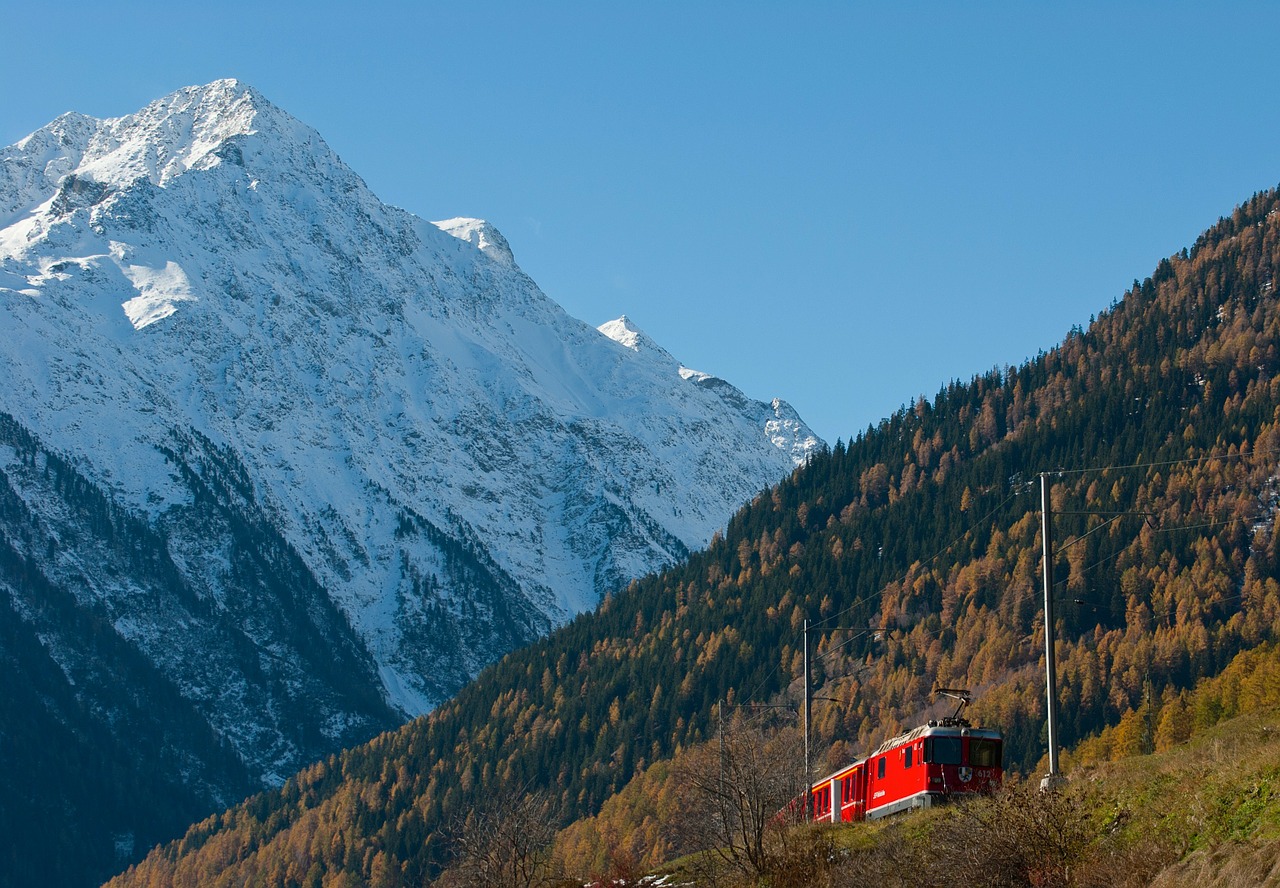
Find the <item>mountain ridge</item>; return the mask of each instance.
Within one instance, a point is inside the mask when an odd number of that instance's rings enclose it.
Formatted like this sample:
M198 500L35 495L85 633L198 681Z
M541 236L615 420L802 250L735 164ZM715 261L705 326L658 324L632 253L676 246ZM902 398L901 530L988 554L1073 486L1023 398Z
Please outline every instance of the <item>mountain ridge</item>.
M592 376L602 370L615 378L634 369L609 356L602 367L579 359L573 353L598 351L585 328L572 322L520 272L503 237L488 222L451 220L466 229L449 232L389 208L375 217L375 200L313 133L236 81L219 81L206 87L183 90L130 117L112 119L88 136L84 117L74 117L78 138L57 157L46 161L43 191L16 189L30 205L25 218L5 231L6 284L29 272L10 292L43 300L92 290L135 293L123 302L125 316L136 332L184 323L184 315L199 316L200 338L164 329L137 347L110 306L90 304L82 336L92 341L90 326L110 330L105 355L78 355L89 367L115 364L154 376L140 381L144 400L172 409L175 394L194 403L189 417L200 434L247 449L253 463L324 464L356 444L377 451L370 420L342 399L389 365L372 359L371 351L399 351L405 370L396 372L379 422L414 437L450 422L467 434L482 434L496 416L482 416L466 406L501 368L499 343L514 344L521 378L498 383L500 398L539 413L539 400L571 412L557 423L581 446L641 430L599 423L611 408ZM231 230L228 248L241 246L256 215L280 229L292 218L276 219L293 195L311 229L301 233L323 261L308 267L269 242L251 248L236 268L161 236L141 245L103 236L113 224L147 234L191 225L173 209L193 207L197 224ZM690 522L689 509L640 521L631 497L614 495L639 530L648 522L673 529L642 544L666 560L706 542L732 502L752 493L739 481L736 496L710 496L704 480L698 517ZM504 570L551 578L533 597L553 622L589 606L602 590L643 572L644 556L633 566L604 571L613 582L581 581L569 592L569 573L541 563L503 564ZM373 244L391 244L391 264L409 263L425 243L437 264L417 271L424 292L434 293L468 275L468 300L413 299L401 285L359 273ZM246 170L268 134L292 175L315 174L317 145L326 166L318 188L297 198L291 182L275 183L284 192L274 204L258 193L270 186ZM145 489L160 511L169 500L157 441L143 465L98 457L104 474L122 489ZM4 405L26 425L62 440L88 425L81 411L46 409L29 397ZM33 380L41 374L15 356L40 353L35 338L56 339L50 324L40 331L27 311L13 325L29 338L3 357L12 378ZM429 379L458 387L465 396L436 409L433 422L414 422L414 391ZM386 469L365 465L345 483L411 492L423 485L403 474L403 455ZM341 441L313 424L302 436L296 424L281 431L296 398L317 414L327 409L332 425L358 441ZM85 406L111 381L52 375L72 405ZM128 452L120 425L118 410L110 422L104 416L88 454ZM773 461L773 473L799 462L820 443L799 422L791 422L791 454ZM166 202L158 217L151 206L183 188L192 170L231 179ZM353 194L360 219L355 227L334 224L341 202L316 196ZM482 476L502 462L467 445L460 454ZM32 252L22 239L71 254L20 263L13 259ZM239 198L249 212L204 213L200 204ZM282 313L270 311L287 299L295 303L269 339L254 335ZM276 395L275 377L298 380L314 391ZM358 492L319 490L313 501L359 501ZM299 341L296 357L272 358L268 343ZM261 491L270 506L288 514L288 490ZM669 425L645 432L648 447L664 450ZM763 478L766 448L758 446L751 477ZM192 363L222 369L223 381L196 374ZM48 155L44 141L32 135L18 144ZM567 332L574 347L568 352L549 338ZM462 482L420 465L447 487ZM639 509L662 510L664 499L651 496ZM127 360L134 347L148 351L144 363ZM303 290L292 282L300 278L328 286ZM334 343L351 343L338 356L322 350ZM227 342L207 334L219 327L236 338ZM483 519L491 536L499 523L491 513ZM287 360L312 369L299 379ZM314 439L310 452L294 443L299 436ZM478 264L469 247L498 262ZM260 296L263 278L270 285L271 305ZM361 283L384 303L372 307ZM499 560L523 557L511 545ZM463 523L477 524L472 502ZM4 168L24 168L9 153ZM156 437L138 429L134 441ZM423 705L400 699L413 713ZM436 524L457 517L435 513ZM249 311L233 310L247 298Z

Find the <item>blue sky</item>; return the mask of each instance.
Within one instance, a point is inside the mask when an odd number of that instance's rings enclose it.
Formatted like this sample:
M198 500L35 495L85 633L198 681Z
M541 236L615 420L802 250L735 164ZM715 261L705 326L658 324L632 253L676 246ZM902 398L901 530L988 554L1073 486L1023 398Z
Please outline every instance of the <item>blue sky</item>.
M459 215L487 218L506 234L522 267L570 313L595 325L624 313L688 366L728 378L755 398L784 397L829 441L850 437L915 396L1049 348L1250 194L1280 184L1280 133L1275 56L1280 4L1258 3L910 3L799 2L439 3L60 3L56 8L2 0L10 71L0 88L0 144L9 144L66 110L117 117L179 87L229 76L244 80L318 131L383 200L433 220Z

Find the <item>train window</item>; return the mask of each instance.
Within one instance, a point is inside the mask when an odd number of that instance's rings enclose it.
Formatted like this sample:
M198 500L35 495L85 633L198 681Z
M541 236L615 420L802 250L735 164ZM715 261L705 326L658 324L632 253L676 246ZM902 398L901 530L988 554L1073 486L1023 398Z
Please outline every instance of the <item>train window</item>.
M975 739L970 740L970 764L975 767L992 767L999 766L1001 762L1001 746L1000 741L992 739Z
M925 738L924 759L928 763L957 765L961 763L961 737L935 736Z
M828 787L817 793L815 803L816 813L819 817L830 813L831 803L830 788Z
M879 757L877 765L877 778L882 779L885 777L886 769L884 757Z
M911 768L913 765L913 756L914 748L909 746L905 749L904 768Z

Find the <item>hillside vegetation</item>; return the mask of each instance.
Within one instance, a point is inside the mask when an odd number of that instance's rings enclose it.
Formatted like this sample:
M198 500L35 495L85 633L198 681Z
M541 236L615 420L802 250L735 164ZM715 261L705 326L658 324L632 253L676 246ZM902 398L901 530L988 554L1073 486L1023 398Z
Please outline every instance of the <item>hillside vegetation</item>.
M447 826L483 800L542 792L553 800L548 817L562 824L600 813L607 800L647 771L660 794L656 765L714 735L718 703L732 712L754 703L793 706L799 686L803 620L814 620L819 696L814 723L819 763L842 760L932 713L929 691L936 685L969 687L978 695L971 717L1006 732L1006 766L1031 773L1044 753L1037 474L1053 470L1060 601L1058 663L1064 742L1103 760L1185 742L1194 725L1189 692L1242 654L1274 640L1280 627L1280 568L1274 524L1280 431L1280 318L1273 288L1280 260L1280 199L1274 191L1253 197L1052 351L918 399L845 445L840 443L746 506L709 548L674 569L632 584L549 638L508 656L433 715L306 769L283 787L192 827L183 839L157 850L115 884L421 884L448 858ZM685 851L655 816L645 828L620 804L589 857L601 867L620 852L645 861Z
M771 887L847 888L976 884L994 886L1182 886L1280 885L1280 648L1266 645L1241 654L1217 677L1202 680L1182 699L1193 714L1188 725L1189 739L1155 753L1096 759L1100 745L1090 740L1063 757L1070 779L1057 794L1040 794L1036 780L1012 779L1001 796L869 823L787 827L768 834L762 870ZM658 869L678 884L753 885L758 874L716 851L702 851ZM582 838L606 817L571 825L555 843L559 872L581 872ZM614 872L632 875L650 867L619 864L626 855L616 853ZM606 804L606 812L623 799L634 805L636 793L626 792ZM675 805L660 814L662 823L680 821ZM679 804L697 803L686 794Z

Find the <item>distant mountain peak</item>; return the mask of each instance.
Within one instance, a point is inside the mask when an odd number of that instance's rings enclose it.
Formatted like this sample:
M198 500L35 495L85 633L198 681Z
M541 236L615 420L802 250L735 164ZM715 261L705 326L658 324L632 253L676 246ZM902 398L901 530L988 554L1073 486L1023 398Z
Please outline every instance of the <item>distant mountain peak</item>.
M507 240L495 226L485 220L463 217L458 217L431 223L449 234L476 247L485 255L505 266L516 266L514 256Z
M35 212L50 197L60 198L51 206L55 211L78 208L85 201L62 200L67 194L88 191L99 199L143 181L163 188L188 171L208 169L229 161L245 167L246 159L261 158L260 167L275 170L283 165L335 166L354 178L314 131L271 103L252 87L234 79L223 79L201 86L185 87L155 101L135 113L115 118L99 119L70 111L10 147L0 150L0 227L10 223L3 216Z
M686 367L658 344L625 315L600 325L598 331L631 351L674 369L681 379L699 388L713 393L735 412L753 415L757 418L771 444L779 450L789 454L795 466L803 464L823 443L805 424L793 407L782 399L774 398L768 403L754 400L726 380L705 372Z
M655 353L675 361L673 357L633 322L627 315L623 314L618 318L600 325L597 329L610 339L633 351L641 353Z
M601 324L597 329L609 338L630 349L637 351L646 346L657 346L640 328L635 325L627 315L624 314L618 318Z
M187 87L153 102L135 114L103 121L85 149L85 156L81 161L81 173L103 183L126 184L143 176L160 186L189 169L207 167L222 161L217 151L231 138L249 135L263 129L262 116L293 121L253 89L235 80L228 79L197 87Z

